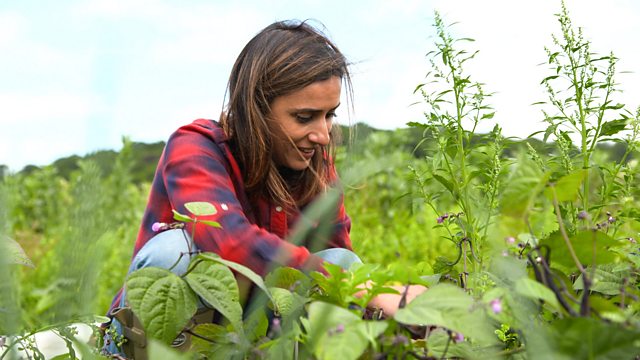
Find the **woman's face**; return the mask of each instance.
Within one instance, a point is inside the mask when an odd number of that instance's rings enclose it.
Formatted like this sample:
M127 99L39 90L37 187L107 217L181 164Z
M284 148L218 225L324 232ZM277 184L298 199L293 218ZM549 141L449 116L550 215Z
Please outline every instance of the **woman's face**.
M271 102L270 126L274 136L274 160L277 165L286 167L296 170L303 170L307 168L315 153L321 151L323 147L329 144L331 127L336 110L340 104L341 82L340 77L334 76L326 80L316 82L290 94L277 97Z

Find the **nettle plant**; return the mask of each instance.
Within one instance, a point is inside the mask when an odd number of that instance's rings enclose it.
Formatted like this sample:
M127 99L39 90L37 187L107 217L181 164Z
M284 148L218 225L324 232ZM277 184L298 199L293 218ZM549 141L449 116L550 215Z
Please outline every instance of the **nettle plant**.
M505 156L507 139L503 138L498 127L486 135L476 134L477 124L493 117L493 110L484 102L488 94L463 71L464 65L477 55L457 47L471 39L454 39L436 12L437 50L428 54L432 67L425 82L416 88L429 110L425 112L426 122L408 124L424 129L427 155L425 159L430 168L425 172L413 170L423 201L440 215L435 226L446 228L459 253L456 259L439 258L432 268L491 307L501 325L495 331L508 355L525 351L529 358L629 357L640 354L640 345L636 340L640 333L640 292L638 288L639 249L635 239L639 223L636 196L638 181L635 161L629 161L637 148L640 107L634 114L615 101L616 85L614 78L617 59L613 55L598 56L592 52L580 29L573 29L565 4L558 16L562 36L553 37L553 48L545 49L551 74L542 80L549 99L538 104L549 127L540 132L544 141L555 139L555 150L549 153L535 149L533 140L513 160ZM598 149L611 142L624 144L624 152L619 159L606 159Z

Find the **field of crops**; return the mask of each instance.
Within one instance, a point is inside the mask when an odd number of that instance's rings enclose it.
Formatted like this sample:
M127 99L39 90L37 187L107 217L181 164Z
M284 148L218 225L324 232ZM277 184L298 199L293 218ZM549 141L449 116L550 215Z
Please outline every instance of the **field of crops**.
M336 158L343 186L310 206L307 214L322 225L341 191L352 220L352 246L365 262L346 271L328 265L329 276L278 267L263 279L244 267L207 253L193 256L188 273L181 277L162 269L142 269L127 277L130 306L145 328L150 359L235 358L304 359L445 359L449 358L566 359L636 359L640 357L640 235L638 141L640 134L640 109L616 102L616 57L596 54L564 10L558 16L558 32L547 49L548 75L540 81L548 96L527 111L539 112L546 125L533 140L505 138L497 125L490 133L476 133L478 125L493 118L490 93L464 69L476 51L469 40L452 38L444 21L436 14L437 39L425 65L427 76L415 89L423 97L424 119L397 131L370 131L344 143ZM108 173L92 160L82 160L68 177L53 166L1 177L0 187L0 335L0 358L42 358L41 347L30 335L42 330L53 330L70 348L61 358L99 358L100 341L87 345L75 339L72 323L99 323L125 277L150 183L133 180L135 148L126 138ZM394 291L390 285L421 284L430 289L389 317L365 306L374 295ZM244 308L238 304L239 290L233 272L243 274L259 291L254 307ZM222 315L221 323L193 325L190 321L196 311L198 295ZM210 211L210 205L195 204L177 220L197 226L198 217ZM188 352L173 351L168 347L180 332L191 334L192 344ZM299 242L310 229L301 228L291 239ZM364 296L355 296L365 285L368 291Z

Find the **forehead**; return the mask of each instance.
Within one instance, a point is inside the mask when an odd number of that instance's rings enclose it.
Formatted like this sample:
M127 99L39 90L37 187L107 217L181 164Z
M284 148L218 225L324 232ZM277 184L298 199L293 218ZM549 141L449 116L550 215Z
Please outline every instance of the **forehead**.
M295 109L326 110L335 108L340 103L341 89L341 80L338 76L333 76L329 79L315 82L301 89L286 95L280 96L275 98L272 104L272 108L279 107L283 107Z

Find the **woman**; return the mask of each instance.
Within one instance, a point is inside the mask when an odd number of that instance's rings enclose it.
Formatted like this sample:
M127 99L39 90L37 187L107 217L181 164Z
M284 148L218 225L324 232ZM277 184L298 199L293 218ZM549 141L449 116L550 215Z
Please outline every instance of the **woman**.
M325 248L336 249L311 254L306 246L296 246L286 240L302 209L336 182L337 177L332 159L337 128L332 125L341 101L342 84L346 85L349 102L352 96L348 62L335 45L321 33L304 22L277 22L260 31L243 49L233 67L228 84L228 101L219 122L201 119L180 128L169 139L159 162L148 203L136 243L130 271L146 266L172 267L182 252L190 250L180 231L154 232L173 221L172 209L186 214L185 204L194 201L210 202L216 206L218 212L208 219L221 223L221 229L202 225L195 229L194 243L199 250L216 253L226 259L242 264L263 275L274 264L309 270L321 270L324 259L345 266L361 260L351 252L350 221L340 200L331 236ZM401 296L386 294L373 300L388 313L396 308ZM188 265L188 258L183 257L172 271L182 274ZM124 305L124 296L120 293L114 300L113 305Z

